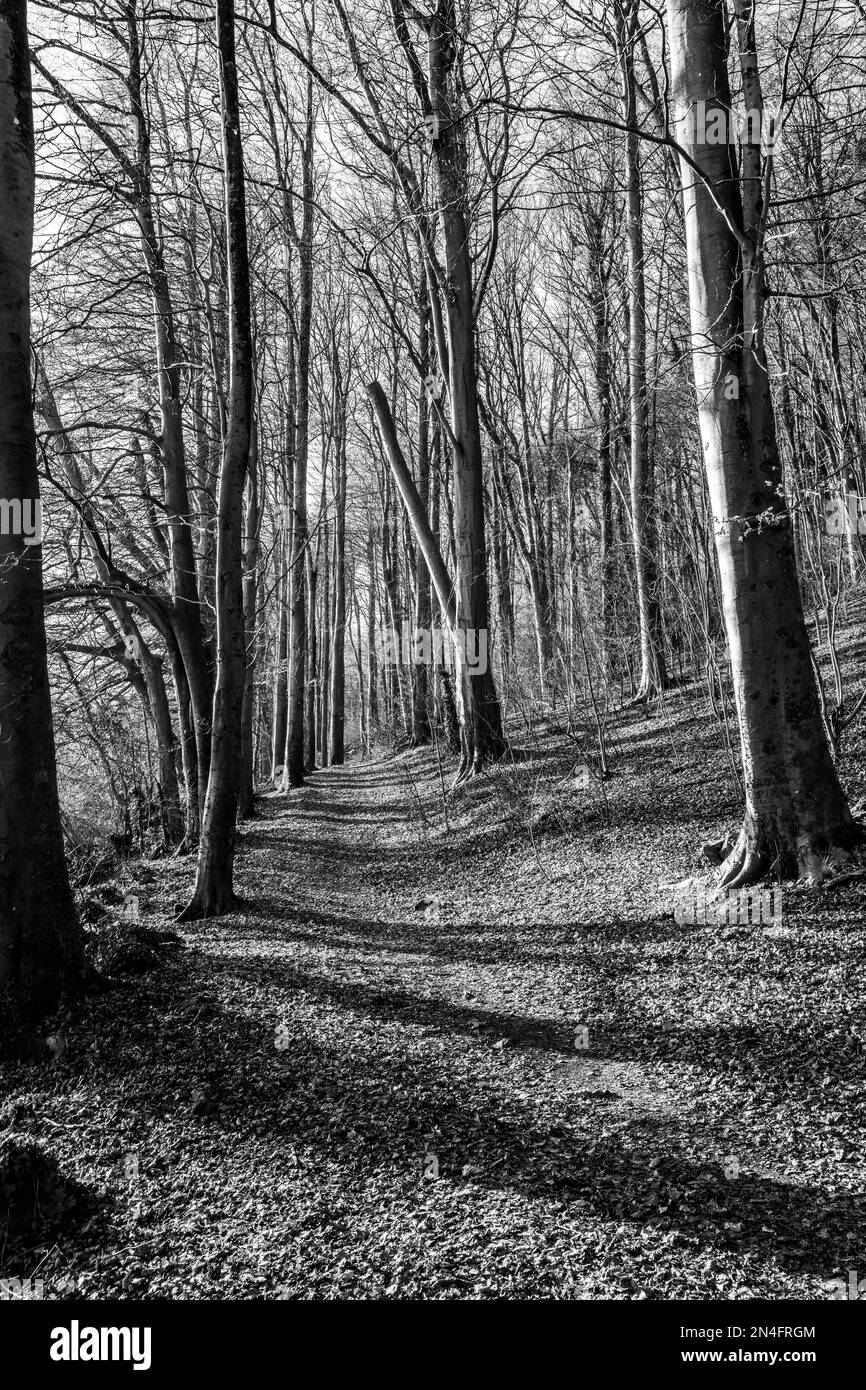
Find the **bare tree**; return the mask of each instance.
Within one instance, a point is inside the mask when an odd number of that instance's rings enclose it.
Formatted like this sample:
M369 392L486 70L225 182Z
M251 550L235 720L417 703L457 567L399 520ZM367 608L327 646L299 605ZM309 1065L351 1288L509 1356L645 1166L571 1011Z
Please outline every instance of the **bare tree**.
M0 0L0 277L0 483L6 515L0 533L0 895L0 1036L7 1043L18 1027L30 1025L55 1008L62 993L79 985L83 971L82 945L65 863L58 800L43 604L41 528L32 524L41 517L30 379L30 274L34 213L34 137L25 0Z

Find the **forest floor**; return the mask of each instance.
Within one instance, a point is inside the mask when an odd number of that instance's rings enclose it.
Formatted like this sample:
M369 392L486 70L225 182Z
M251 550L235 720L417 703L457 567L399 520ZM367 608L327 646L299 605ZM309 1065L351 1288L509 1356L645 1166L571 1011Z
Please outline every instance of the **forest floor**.
M62 1026L66 1050L57 1061L4 1068L0 1128L49 1150L79 1195L61 1234L32 1248L0 1250L0 1274L43 1278L47 1297L74 1292L86 1298L833 1298L853 1268L866 1276L866 1028L862 1008L866 970L866 882L840 890L786 888L783 926L677 926L660 887L696 871L700 843L736 825L740 800L707 703L678 690L649 719L640 707L620 712L610 738L611 779L580 788L564 723L524 733L525 760L507 762L444 798L435 753L428 749L317 772L293 795L266 794L239 839L238 877L244 913L187 927L106 992L90 996ZM114 891L137 893L144 925L164 930L191 889L192 860L129 863ZM862 778L860 757L844 769Z

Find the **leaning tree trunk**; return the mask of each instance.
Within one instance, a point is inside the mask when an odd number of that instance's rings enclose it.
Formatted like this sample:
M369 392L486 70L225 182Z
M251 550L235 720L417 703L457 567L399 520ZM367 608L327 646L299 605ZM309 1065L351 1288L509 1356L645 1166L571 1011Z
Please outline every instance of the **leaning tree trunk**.
M731 118L724 0L667 0L674 100L680 117L680 142L703 176L681 158L691 312L692 346L701 438L713 512L725 621L734 679L746 797L745 817L738 841L723 865L721 882L731 888L752 882L768 871L814 873L817 856L864 841L866 833L853 819L838 779L821 720L797 573L791 520L783 496L781 468L763 337L764 274L761 154L759 142L743 149L745 206L731 145L697 144L694 114L700 100L725 123ZM755 105L756 65L753 51L744 65L749 109Z
M0 536L0 1043L9 1045L18 1029L32 1025L56 1007L62 993L79 985L83 971L82 943L65 865L58 796L44 620L41 546L5 529ZM0 0L0 359L0 487L4 497L32 510L39 497L30 374L30 275L34 206L34 138L25 0Z
M243 495L251 441L253 384L249 265L246 229L244 169L238 97L234 25L234 0L216 0L216 20L222 106L222 125L229 292L229 341L230 363L228 420L219 480L216 609L217 633L217 676L214 696L210 771L203 814L196 884L192 900L181 915L181 921L222 914L237 906L233 883L234 852L242 757L242 718L246 664L243 580Z
M128 604L118 597L110 597L109 602L125 638L133 637L137 645L137 655L146 687L144 705L146 717L151 721L158 748L159 780L165 848L178 847L187 837L179 793L176 762L177 749L160 659L152 653L132 620ZM107 585L120 578L100 537L98 512L89 498L83 472L70 437L63 425L52 389L43 365L39 364L35 384L36 408L51 433L53 449L64 472L99 578ZM197 826L197 786L192 779L189 786L194 821Z

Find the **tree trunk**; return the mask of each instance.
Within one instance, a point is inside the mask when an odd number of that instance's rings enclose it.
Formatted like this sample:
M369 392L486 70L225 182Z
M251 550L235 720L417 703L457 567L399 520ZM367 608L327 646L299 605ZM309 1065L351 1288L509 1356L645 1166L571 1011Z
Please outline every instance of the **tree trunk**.
M346 487L347 477L344 398L338 388L337 405L339 417L335 447L336 492L335 501L334 550L334 615L331 639L329 760L330 765L343 765L345 746L344 722L345 712L345 644L346 610L345 545L346 521Z
M386 493L387 504L382 529L382 565L385 606L388 619L388 626L393 639L388 645L393 648L390 653L392 659L386 662L384 670L391 728L396 729L398 719L404 730L409 729L409 715L405 696L403 634L403 610L401 597L396 536L396 524L390 520L390 489Z
M492 553L499 619L500 655L501 678L505 681L513 665L515 649L515 622L511 575L511 564L508 547L507 527L503 519L499 485L494 465L492 493Z
M305 139L303 153L303 183L304 203L299 244L299 303L295 442L294 459L292 548L290 579L290 613L288 722L283 789L304 785L305 745L304 733L307 627L306 590L306 550L308 542L307 499L307 474L309 439L310 367L313 295L313 224L314 210L313 167L314 113L312 77L307 82Z
M180 917L185 920L225 913L238 906L233 887L234 853L242 755L242 718L246 665L243 580L243 495L251 442L253 386L249 261L247 244L244 169L235 57L234 0L216 0L216 21L220 76L229 294L229 343L230 363L228 420L219 480L216 607L217 621L217 676L214 698L210 772L203 815L196 884L192 900Z
M367 546L367 561L369 581L367 619L367 682L368 704L368 753L373 732L379 730L378 681L378 664L376 650L376 580L374 540L371 527L368 533Z
M488 637L488 586L483 503L483 474L478 402L473 287L467 199L467 157L461 138L452 73L456 24L453 0L440 0L428 30L430 99L439 134L432 144L437 165L447 278L448 374L451 422L454 436L453 465L456 560L457 627L462 631L456 645L457 669L457 699L461 729L461 776L478 773L486 758L499 758L505 749L499 703L490 667L473 673L465 655Z
M641 649L641 671L636 697L643 700L651 699L668 685L664 659L661 618L657 595L656 530L654 512L654 492L649 443L646 343L646 301L643 223L643 193L639 152L640 138L635 131L637 120L637 102L633 56L639 18L637 0L617 0L616 27L623 86L623 120L630 129L625 136L627 173L627 215L629 278L629 385L631 453L630 484L632 533Z
M736 845L724 863L720 881L730 888L753 882L768 871L815 873L818 857L863 841L866 833L852 818L838 779L821 720L795 562L791 520L783 497L781 468L763 337L764 283L762 181L760 144L743 147L745 207L731 145L697 143L694 114L698 100L726 122L731 109L724 0L668 0L668 33L680 142L703 174L703 180L681 159L691 311L692 347L701 437L713 513L726 628L734 679L746 797L744 824Z
M82 943L65 865L58 797L44 618L41 545L4 529L0 537L0 896L0 1044L9 1046L20 1028L28 1028L56 1008L62 994L79 986L83 972ZM30 276L34 207L34 138L25 0L0 0L0 363L0 491L32 511L39 498L30 374Z
M586 219L589 248L589 265L594 337L593 363L598 411L597 447L599 482L601 625L602 660L607 676L611 674L610 641L613 627L614 569L613 511L612 504L612 426L609 280L611 271L608 248L610 229L604 214L611 191L607 184L601 211L588 213Z
M322 635L321 649L322 653L322 664L320 694L320 720L318 738L322 765L326 766L328 762L328 743L330 723L329 713L330 707L330 672L331 616L332 610L330 556L330 531L327 515L327 503L325 493L325 478L323 469L323 486L321 512L320 533L322 552L325 558L321 607Z
M176 766L177 747L173 730L161 662L150 650L130 615L129 605L121 599L112 597L108 600L125 637L133 637L137 645L137 657L145 682L145 712L152 726L157 743L164 840L166 848L175 848L189 835L181 809ZM100 534L98 513L89 499L82 468L74 446L62 423L51 385L41 362L37 374L34 393L37 409L51 432L53 448L62 467L79 515L97 573L105 584L127 578L114 567ZM188 815L197 835L197 787L193 776L187 787L190 803Z
M429 633L431 621L430 575L421 546L417 544L415 566L415 608L414 623L416 648L412 654L412 742L415 747L429 743L431 738L428 702L428 663L417 659L419 634ZM418 394L417 411L418 493L425 517L428 513L430 468L429 409L427 390L422 380ZM428 375L430 367L430 322L429 295L426 276L422 271L419 286L418 309L418 350L424 378Z
M305 773L314 772L317 766L317 723L318 694L321 681L321 673L319 669L319 649L317 619L318 566L308 543L305 566L306 584L307 638L307 676L305 696L306 707L305 720Z
M135 170L137 195L134 206L154 307L160 414L160 456L163 469L166 514L170 548L172 593L176 614L177 640L187 673L197 745L198 803L203 806L208 776L212 683L206 660L189 500L182 413L183 387L173 305L161 238L158 233L152 200L149 119L142 84L142 52L135 3L127 7L129 71L127 85L136 134Z
M243 576L243 596L246 664L244 688L242 726L242 765L238 815L241 820L255 816L255 752L254 748L255 680L258 647L257 626L258 588L259 506L258 477L258 432L254 421L251 432L248 469L246 524L246 541Z
M276 577L274 588L277 607L277 630L276 635L272 735L271 776L274 781L281 780L282 776L287 726L288 599L288 558L290 554L291 539L283 523L275 549Z

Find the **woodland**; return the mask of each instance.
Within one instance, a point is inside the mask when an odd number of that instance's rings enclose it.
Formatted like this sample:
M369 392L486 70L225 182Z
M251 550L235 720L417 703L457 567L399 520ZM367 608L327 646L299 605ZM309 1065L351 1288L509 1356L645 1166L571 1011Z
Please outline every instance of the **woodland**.
M866 952L866 3L853 0L0 0L0 1298L627 1299L866 1298Z

